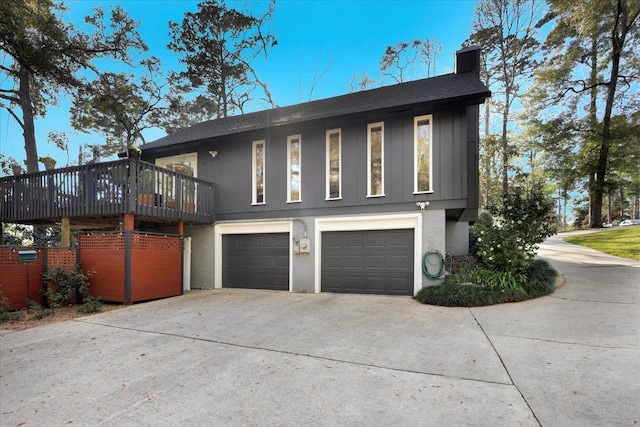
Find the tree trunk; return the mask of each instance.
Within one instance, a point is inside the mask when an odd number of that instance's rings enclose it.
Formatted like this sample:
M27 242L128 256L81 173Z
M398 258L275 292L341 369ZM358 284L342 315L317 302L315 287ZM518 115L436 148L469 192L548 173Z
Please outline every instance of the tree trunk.
M565 230L567 226L567 210L568 200L566 191L564 195L563 206L563 217L562 230Z
M20 105L23 115L23 131L25 146L27 172L31 173L39 171L38 162L37 145L36 145L34 121L33 107L30 92L30 79L31 75L29 70L25 67L21 65L19 73L19 93Z
M488 140L490 129L490 109L489 102L488 98L485 102L484 132L485 150L486 156L487 158L485 172L485 182L484 189L485 191L484 206L489 206L489 199L491 180L491 160L488 154L489 152L486 146L488 144Z
M590 84L592 85L590 93L590 100L589 117L591 129L596 129L598 126L597 112L598 90L597 81L598 83L598 62L597 39L597 35L593 33L591 41L591 52ZM587 163L589 172L588 190L589 188L589 220L590 226L593 222L594 214L594 203L596 198L595 191L595 172L593 169L593 165L588 159Z
M589 222L590 224L594 215L595 188L595 178L594 174L590 172L589 174L588 181L589 206Z
M611 136L611 119L619 72L621 54L624 44L627 28L626 16L622 8L622 0L618 0L616 11L616 23L611 35L612 50L611 69L603 120L603 128L601 142L596 170L594 210L593 215L590 220L590 224L591 228L598 228L602 226L602 203L606 178Z
M508 91L505 95L505 103L503 115L502 131L502 135L501 139L502 143L502 193L504 194L508 192L508 164L509 160L508 145L507 133L509 108L508 105L509 96Z

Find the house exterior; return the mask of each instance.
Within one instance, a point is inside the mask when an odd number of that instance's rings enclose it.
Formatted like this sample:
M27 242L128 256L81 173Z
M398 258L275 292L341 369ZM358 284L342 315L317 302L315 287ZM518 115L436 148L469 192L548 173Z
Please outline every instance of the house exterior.
M195 177L216 184L215 220L212 224L184 225L184 235L192 239L191 288L241 287L314 293L343 292L413 295L423 287L440 282L423 274L423 256L431 252L466 254L468 250L468 225L478 217L478 178L479 107L491 93L479 80L479 48L465 48L456 53L456 73L295 105L204 122L143 145L143 160L169 168L177 162L190 165Z

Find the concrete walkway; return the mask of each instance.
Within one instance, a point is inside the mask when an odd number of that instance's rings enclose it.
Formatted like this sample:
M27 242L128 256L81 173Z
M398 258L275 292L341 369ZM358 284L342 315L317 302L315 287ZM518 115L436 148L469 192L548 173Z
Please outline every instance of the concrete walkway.
M0 340L0 425L263 425L368 425L605 426L640 424L640 263L592 253L553 238L541 250L568 281L551 296L522 303L471 309L424 306L409 298L329 294L291 294L282 292L237 290L193 291L180 297L138 305L77 320L18 332L3 331Z

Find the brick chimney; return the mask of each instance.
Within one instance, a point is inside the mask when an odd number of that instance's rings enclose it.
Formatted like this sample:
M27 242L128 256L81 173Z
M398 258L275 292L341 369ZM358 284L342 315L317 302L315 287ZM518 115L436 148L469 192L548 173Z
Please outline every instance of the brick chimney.
M480 68L480 46L471 46L458 50L455 55L455 73L458 74L472 72L479 76Z

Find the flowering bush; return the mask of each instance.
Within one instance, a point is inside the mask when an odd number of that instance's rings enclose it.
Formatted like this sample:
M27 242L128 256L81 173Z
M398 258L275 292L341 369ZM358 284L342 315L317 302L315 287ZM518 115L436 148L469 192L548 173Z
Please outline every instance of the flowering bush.
M552 202L545 198L540 189L534 189L531 193L523 196L521 192L505 193L502 198L502 205L488 208L493 220L481 217L473 227L472 238L476 240L471 243L477 251L477 255L480 260L488 269L516 274L520 274L526 271L540 244L548 237L556 233L556 223Z
M62 266L56 266L47 270L42 276L44 282L52 284L44 293L47 296L49 304L53 307L60 307L69 304L77 292L83 297L87 296L90 284L89 279L94 272L93 270L88 271L86 275L82 273L79 269L70 271Z

